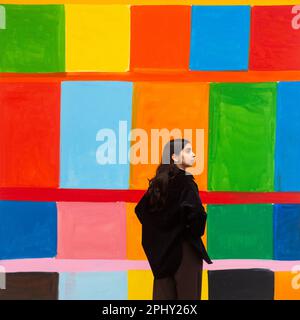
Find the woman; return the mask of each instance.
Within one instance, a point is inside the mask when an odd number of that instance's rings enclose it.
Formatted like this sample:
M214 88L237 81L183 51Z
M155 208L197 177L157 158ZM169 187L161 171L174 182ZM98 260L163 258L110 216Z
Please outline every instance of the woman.
M203 260L210 264L212 263L208 255L201 239L205 229L207 215L200 199L198 187L192 174L185 170L193 165L195 158L190 141L184 139L176 139L168 142L164 148L161 162L157 168L155 176L150 180L148 189L135 208L135 212L142 226L142 245L154 276L153 289L153 300L170 299L181 299L197 300L201 299L201 292Z

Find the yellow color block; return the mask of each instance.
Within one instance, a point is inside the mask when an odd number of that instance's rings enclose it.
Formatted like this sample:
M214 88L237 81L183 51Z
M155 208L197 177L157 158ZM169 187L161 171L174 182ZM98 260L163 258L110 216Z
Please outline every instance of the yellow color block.
M129 70L130 50L130 5L65 5L66 25L66 72L84 71L107 72L123 72Z
M153 288L153 284L154 278L152 273L151 270L129 270L128 273L128 300L152 300Z
M154 278L151 270L128 270L128 300L152 300L153 290L153 284ZM207 270L203 270L202 277L202 284L201 297L198 298L204 300L208 300L208 274Z
M208 272L207 270L203 270L202 275L202 285L201 296L201 300L208 300Z

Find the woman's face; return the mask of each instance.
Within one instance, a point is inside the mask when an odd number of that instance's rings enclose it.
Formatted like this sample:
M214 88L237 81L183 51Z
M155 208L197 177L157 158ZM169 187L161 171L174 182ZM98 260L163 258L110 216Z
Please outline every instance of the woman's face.
M192 150L192 145L189 143L187 143L184 148L185 149L182 149L178 157L175 154L173 158L175 162L176 163L180 165L185 168L193 166L193 165L195 161L195 155L193 151Z

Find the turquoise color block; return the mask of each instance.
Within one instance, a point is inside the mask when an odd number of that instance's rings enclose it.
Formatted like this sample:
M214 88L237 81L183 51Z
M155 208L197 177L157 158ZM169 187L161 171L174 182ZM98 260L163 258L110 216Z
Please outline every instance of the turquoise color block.
M59 274L59 300L127 300L128 298L127 272L110 272L92 272L66 273L64 272Z
M128 155L130 144L128 138L131 128L132 106L132 83L128 82L75 81L71 82L62 82L61 114L61 138L60 155L61 153L60 184L60 188L78 188L85 189L89 188L102 189L129 189L129 170L130 166ZM99 162L99 158L104 159L109 157L109 153L114 156L106 160L111 160L111 163L103 163ZM119 121L124 121L125 126L119 129ZM102 146L104 146L103 156L99 157ZM100 130L103 132L103 136L99 137ZM125 158L119 159L122 154ZM105 146L110 141L110 143Z

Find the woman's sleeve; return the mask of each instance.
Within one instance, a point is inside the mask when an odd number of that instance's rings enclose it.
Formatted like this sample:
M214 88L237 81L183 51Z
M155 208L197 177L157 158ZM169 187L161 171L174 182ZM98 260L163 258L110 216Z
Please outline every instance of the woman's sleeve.
M146 205L148 197L148 191L146 191L143 196L140 200L135 207L135 213L139 220L141 224L144 222L144 216L146 208Z
M204 235L206 225L207 215L205 209L202 204L197 185L196 186L196 182L194 186L190 185L185 186L181 193L180 200L180 205L183 216L183 220L185 224L186 229L188 229L194 238L198 238Z

